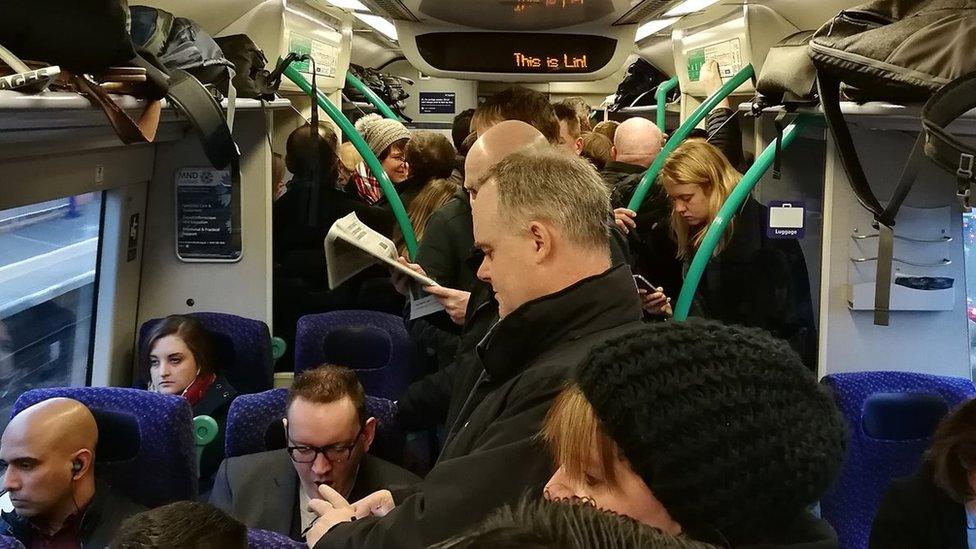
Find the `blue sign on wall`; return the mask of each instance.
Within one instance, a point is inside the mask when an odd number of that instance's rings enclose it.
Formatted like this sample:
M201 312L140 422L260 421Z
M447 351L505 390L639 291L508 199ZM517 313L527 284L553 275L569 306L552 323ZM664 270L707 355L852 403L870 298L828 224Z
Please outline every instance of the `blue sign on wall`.
M777 239L802 239L805 235L805 206L804 202L771 201L768 206L767 237Z
M456 92L420 92L419 99L419 112L422 114L456 114Z

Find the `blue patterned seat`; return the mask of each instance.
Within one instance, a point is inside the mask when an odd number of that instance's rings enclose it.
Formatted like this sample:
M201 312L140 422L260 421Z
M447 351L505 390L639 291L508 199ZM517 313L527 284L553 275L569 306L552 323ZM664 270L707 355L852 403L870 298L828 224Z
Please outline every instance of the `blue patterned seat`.
M918 466L922 455L929 446L932 430L942 414L976 394L973 383L967 379L901 372L860 372L826 375L822 381L831 391L848 424L850 435L847 455L836 483L821 500L822 514L837 531L841 549L862 549L867 547L871 526L881 499L891 480L912 474Z
M287 389L279 388L259 393L239 396L232 402L228 415L225 440L225 454L227 458L281 448L285 446L284 430L281 426L281 420L285 415ZM378 420L377 433L370 453L397 463L401 459L405 435L395 427L394 417L396 409L392 401L366 395L366 413Z
M0 536L0 549L24 549L24 546L16 539L12 537L6 536Z
M49 388L26 391L15 402L12 416L32 405L51 398L62 397L72 398L95 410L103 410L134 416L138 427L138 450L134 457L121 461L100 462L96 467L96 474L133 501L150 508L176 501L194 499L198 489L196 463L192 434L192 414L189 404L182 397L163 395L137 389L84 387L80 388Z
M211 334L214 359L232 386L240 393L251 393L267 390L273 387L273 378L274 364L272 354L271 334L267 324L261 321L224 313L202 312L189 314L200 321ZM140 358L145 351L145 345L152 327L163 319L158 318L146 321L140 328L138 349ZM135 377L144 387L148 381L147 374L140 363Z
M251 549L306 549L306 544L297 542L284 535L274 532L258 529L247 529L248 547Z
M298 320L295 342L295 374L327 363L345 366L356 371L367 393L392 400L400 398L411 380L411 370L413 346L404 325L402 318L386 313L362 310L344 310L304 316Z

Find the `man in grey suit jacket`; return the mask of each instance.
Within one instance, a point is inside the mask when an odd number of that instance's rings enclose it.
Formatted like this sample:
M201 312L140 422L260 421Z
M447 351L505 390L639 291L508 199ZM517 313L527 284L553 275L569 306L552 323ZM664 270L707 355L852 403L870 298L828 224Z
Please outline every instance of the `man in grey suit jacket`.
M318 487L324 483L353 502L378 490L409 486L421 480L416 475L367 453L375 435L376 419L366 417L364 391L354 372L344 367L324 366L298 375L289 391L284 423L288 448L226 459L219 467L209 502L250 527L271 530L301 541L303 532L316 516L308 508L309 499L320 498Z

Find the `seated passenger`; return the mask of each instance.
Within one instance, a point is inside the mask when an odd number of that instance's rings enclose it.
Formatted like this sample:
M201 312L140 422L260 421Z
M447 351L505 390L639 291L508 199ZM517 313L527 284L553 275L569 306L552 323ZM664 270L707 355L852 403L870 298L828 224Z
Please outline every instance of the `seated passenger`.
M516 507L505 507L493 514L480 525L468 533L433 547L433 549L588 549L719 549L714 546L688 539L672 536L628 517L601 510L584 501L553 501L526 499Z
M893 481L882 499L872 526L869 544L869 549L898 549L905 548L922 549L967 548L976 544L976 398L963 404L954 410L941 421L934 434L931 445L916 473L909 477Z
M116 493L104 482L96 481L95 452L99 434L96 422L90 410L78 401L65 398L53 398L26 408L11 419L0 440L0 468L3 472L2 488L9 496L14 512L0 514L0 535L16 537L27 549L58 547L103 547L110 543L123 520L144 509Z
M449 429L444 449L432 471L405 497L395 498L375 514L372 509L349 505L324 485L319 491L325 499L311 502L319 517L307 536L309 544L319 549L334 547L422 547L462 533L500 506L517 503L527 490L539 489L551 471L551 460L537 439L543 419L554 399L592 346L617 334L628 332L640 323L641 310L628 266L611 266L609 239L609 197L601 178L585 160L550 150L512 154L488 170L472 203L475 240L485 256L477 274L491 285L498 302L498 320L477 350L481 366L473 385L453 389L468 396Z
M213 506L204 503L185 501L180 501L140 513L127 519L122 525L110 549L248 549L247 527Z
M411 485L421 480L407 471L368 454L376 432L377 420L365 414L365 395L356 374L347 368L335 366L323 366L299 374L288 392L285 427L288 448L230 458L221 464L209 502L251 527L278 532L299 541L315 515L308 510L309 499L319 498L318 485L328 485L344 497L354 502L379 490Z
M767 208L749 196L725 231L709 262L696 293L694 314L724 322L760 327L789 342L811 370L816 368L817 338L807 269L803 253L797 241L769 238L766 228L768 214ZM677 243L677 257L687 265L691 262L716 216L742 177L717 148L706 142L694 140L682 144L669 156L660 173L659 179L672 202L671 227Z
M192 408L194 416L208 415L218 423L218 436L204 448L200 463L201 492L207 491L212 483L212 478L224 455L224 436L227 414L232 400L237 396L237 392L220 372L219 365L214 363L209 334L199 321L191 316L171 315L155 325L147 338L143 363L151 378L148 389L153 392L184 397Z
M613 120L606 120L598 123L594 126L592 131L595 133L601 134L608 138L612 143L614 140L616 131L620 124L621 123Z
M553 109L546 95L536 91L520 87L512 87L497 93L491 96L477 107L471 121L471 126L479 138L495 125L506 120L518 120L526 123L534 127L541 132L547 141L552 144L558 144L560 136L560 128Z
M595 132L587 132L581 136L582 143L580 155L590 161L598 171L602 171L608 162L612 161L612 151L613 145L611 141L603 135Z
M379 161L384 171L394 185L398 185L409 177L409 166L405 158L404 149L411 136L410 131L398 121L385 118L377 114L368 114L357 121L355 126L369 148ZM383 194L378 181L373 175L364 161L357 166L356 171L346 186L347 193L354 194L367 204L372 205L379 201Z
M836 548L836 535L828 524L806 511L826 492L838 472L845 453L846 426L832 400L789 347L760 330L695 319L682 323L655 323L595 346L548 414L543 433L553 452L558 469L543 491L547 499L582 498L602 509L625 515L672 534L729 547L784 547Z
M582 142L580 122L576 112L572 107L563 103L557 103L553 105L553 111L558 121L560 130L559 138L557 144L560 147L573 154L579 155L582 150Z

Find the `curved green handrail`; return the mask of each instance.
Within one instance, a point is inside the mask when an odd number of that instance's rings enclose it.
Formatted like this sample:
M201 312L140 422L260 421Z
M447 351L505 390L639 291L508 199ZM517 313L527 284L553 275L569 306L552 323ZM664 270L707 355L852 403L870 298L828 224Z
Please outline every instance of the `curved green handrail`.
M201 415L193 418L193 431L195 450L197 460L198 470L199 472L202 454L206 446L214 441L218 434L219 428L217 423L211 416L205 415Z
M677 322L686 320L694 297L705 269L729 223L748 197L755 186L774 161L776 150L776 140L773 140L759 156L734 189L709 227L704 238L691 263L675 306L674 318ZM813 119L813 115L800 115L795 121L783 130L781 149L788 147L807 124Z
M657 114L656 118L659 129L663 132L665 132L667 95L672 90L678 86L679 82L678 77L676 76L669 80L660 84L658 87L656 94Z
M380 111L383 116L390 119L400 121L399 117L393 112L390 108L376 93L350 72L346 72L346 82L362 93L371 104Z
M710 97L705 100L675 132L669 139L657 156L638 185L627 207L635 212L639 209L668 156L687 136L692 130L712 109L717 104L754 75L754 70L751 64L743 68Z
M383 193L389 202L396 220L401 230L410 260L414 260L417 252L417 243L415 233L406 211L392 183L382 167L379 161L356 130L352 123L318 90L316 99L317 103L340 128L343 133L353 144L379 183ZM313 95L312 87L302 74L290 64L282 73L293 82L308 95Z

